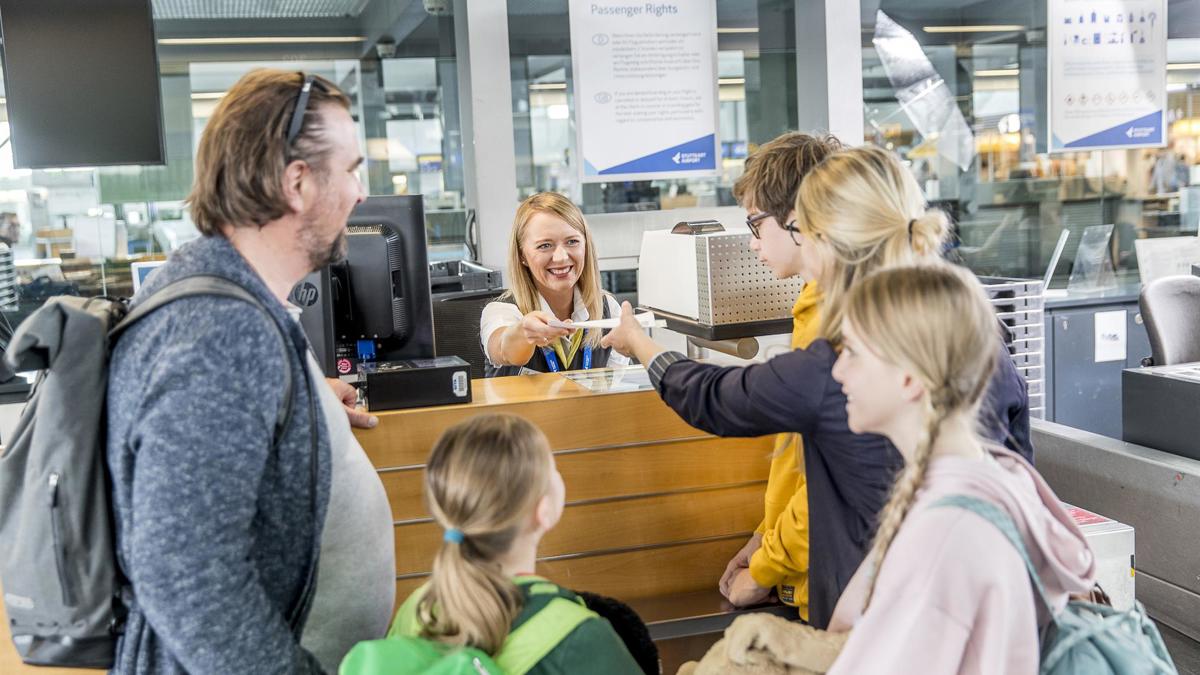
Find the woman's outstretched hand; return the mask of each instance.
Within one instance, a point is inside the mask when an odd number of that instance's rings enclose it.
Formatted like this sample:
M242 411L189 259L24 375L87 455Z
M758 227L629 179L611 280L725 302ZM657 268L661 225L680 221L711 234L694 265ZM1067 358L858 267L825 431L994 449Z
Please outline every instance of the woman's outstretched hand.
M556 320L554 316L546 312L535 310L525 315L519 325L522 337L530 344L539 347L547 346L557 339L570 335L572 331L567 329L550 326L549 321Z

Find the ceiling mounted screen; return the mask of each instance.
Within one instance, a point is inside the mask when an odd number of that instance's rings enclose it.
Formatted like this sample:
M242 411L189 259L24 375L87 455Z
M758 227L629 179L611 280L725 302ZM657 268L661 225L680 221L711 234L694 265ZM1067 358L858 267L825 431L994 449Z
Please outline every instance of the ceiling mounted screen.
M0 29L3 33L4 77L14 162L18 168L43 168L132 164L163 164L164 158L159 76L150 0L0 0Z

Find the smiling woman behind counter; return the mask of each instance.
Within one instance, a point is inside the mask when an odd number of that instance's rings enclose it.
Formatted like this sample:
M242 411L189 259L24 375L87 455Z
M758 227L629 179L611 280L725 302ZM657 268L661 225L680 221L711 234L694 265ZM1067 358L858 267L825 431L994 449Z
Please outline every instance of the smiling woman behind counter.
M523 367L538 372L557 372L629 364L628 358L599 345L602 334L600 330L576 331L550 325L552 321L570 322L619 316L620 310L614 298L600 287L598 267L591 234L580 210L567 198L557 193L545 192L530 196L519 206L513 225L508 264L511 287L495 301L485 306L480 318L480 334L487 360L486 377L517 375Z

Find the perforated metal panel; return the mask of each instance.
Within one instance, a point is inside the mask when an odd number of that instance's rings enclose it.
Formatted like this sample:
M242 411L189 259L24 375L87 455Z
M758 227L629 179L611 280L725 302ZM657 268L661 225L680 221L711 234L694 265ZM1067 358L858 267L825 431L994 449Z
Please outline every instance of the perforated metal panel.
M1045 419L1045 347L1043 313L1044 309L1043 285L1041 281L990 277L979 277L998 316L1009 332L1008 344L1010 357L1027 384L1031 418Z
M9 311L16 310L18 302L17 291L18 286L13 254L10 248L5 245L0 245L0 310Z
M787 318L805 282L799 279L778 280L769 267L759 261L749 246L751 234L728 233L698 237L696 244L699 309L699 322L711 325L718 325Z
M370 0L152 0L154 18L161 20L186 19L247 19L270 18L309 18L358 16Z

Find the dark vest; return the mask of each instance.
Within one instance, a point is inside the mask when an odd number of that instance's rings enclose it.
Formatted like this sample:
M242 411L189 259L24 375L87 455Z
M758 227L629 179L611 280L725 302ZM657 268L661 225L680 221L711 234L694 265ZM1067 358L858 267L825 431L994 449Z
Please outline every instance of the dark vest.
M485 366L485 377L497 377L519 375L522 368L544 373L551 372L542 348L535 348L533 355L524 366L497 366L487 362ZM601 368L607 365L611 349L595 347L592 351L592 368ZM582 370L583 364L584 344L576 352L572 361L564 370ZM602 318L606 319L611 317L606 293L602 302ZM516 305L515 299L510 296L503 297L497 301Z

